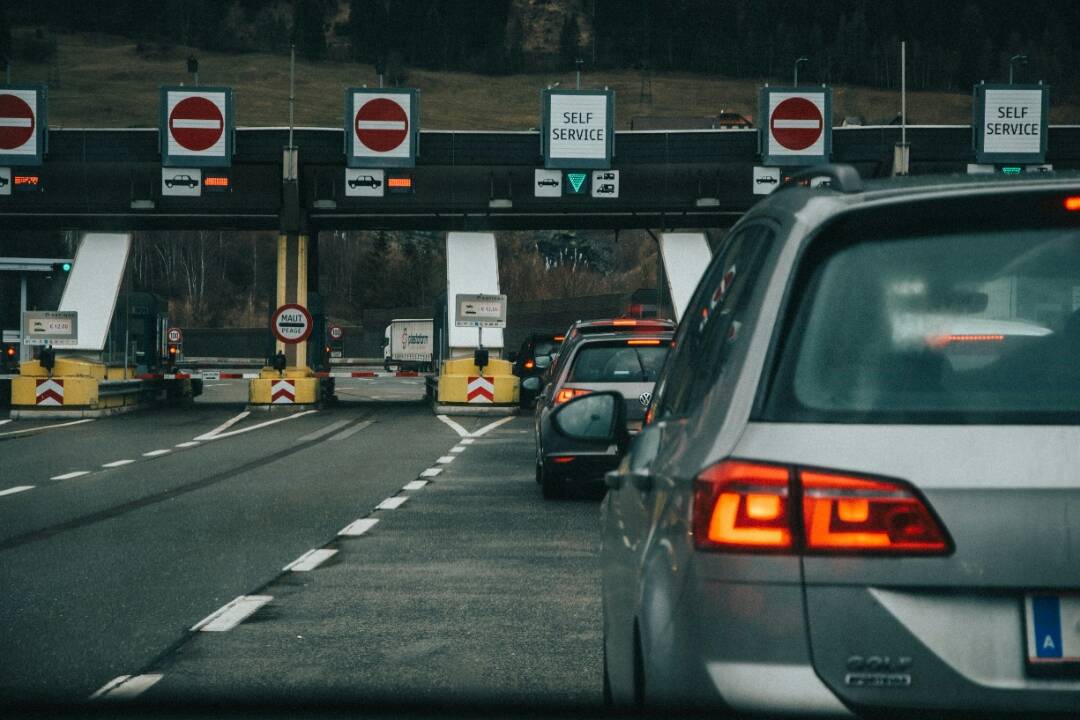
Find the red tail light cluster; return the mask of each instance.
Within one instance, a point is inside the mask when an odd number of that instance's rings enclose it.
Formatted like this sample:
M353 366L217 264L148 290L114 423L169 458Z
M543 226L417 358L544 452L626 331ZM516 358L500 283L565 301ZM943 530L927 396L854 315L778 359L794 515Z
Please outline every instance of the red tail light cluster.
M567 402L576 397L583 395L589 394L590 391L586 389L574 388L563 388L556 393L555 400L555 404L561 404Z
M693 534L698 549L739 552L767 551L774 552L932 554L948 554L951 550L950 540L926 503L907 484L898 481L864 478L845 474L728 459L703 471L694 483Z

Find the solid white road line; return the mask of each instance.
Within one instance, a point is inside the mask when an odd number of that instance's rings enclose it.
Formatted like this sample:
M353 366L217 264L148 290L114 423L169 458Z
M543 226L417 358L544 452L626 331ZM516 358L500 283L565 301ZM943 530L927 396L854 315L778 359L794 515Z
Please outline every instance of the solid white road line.
M366 533L380 521L374 518L363 518L355 521L339 532L337 535L353 537L360 536Z
M440 464L448 464L454 461L455 457L453 456L442 456L438 458L436 462Z
M374 424L374 421L370 420L365 420L329 438L332 441L340 441L348 438Z
M76 471L52 477L50 480L65 480L72 479L86 475L90 474L90 471Z
M386 499L377 505L375 509L380 510L391 510L399 508L408 500L408 496L395 496Z
M460 446L461 445L471 445L475 443L475 440L472 438L464 438L459 441Z
M108 700L129 700L138 696L162 679L163 674L145 674L135 676L123 675L113 679L89 697L89 700L103 699Z
M171 449L160 449L158 450L150 451L142 454L145 457L158 457L172 452Z
M200 442L196 441L190 441L181 443L175 445L176 448L188 448L197 446L201 444Z
M136 461L133 459L125 459L107 463L102 465L103 468L112 468L119 467L130 464Z
M201 436L194 439L199 440L207 439L223 432L236 423L242 420L250 415L250 411L244 411Z
M335 549L314 549L309 551L296 560L283 568L283 571L304 572L313 570L325 561L336 554L339 551Z
M437 468L433 467L425 470L420 473L420 477L425 478L432 478L437 476L444 470L441 468Z
M469 431L452 419L445 415L437 415L437 418L446 424L462 437L469 437Z
M476 431L470 434L474 438L480 437L500 426L513 420L514 416L508 416L491 423Z
M13 421L10 419L3 419L1 420L0 421L0 425L8 424L9 423Z
M0 490L0 496L16 494L17 493L26 491L34 488L36 486L28 485L22 486L17 486L5 489L6 490Z
M337 431L349 424L352 420L347 419L334 422L326 426L301 437L294 442L301 444L312 441L329 434Z
M467 446L459 445L452 448L451 448L450 452L455 453L461 453L465 451Z
M80 420L52 425L30 428L2 433L0 433L0 437L44 431L62 428L92 422L96 419L94 417Z
M425 487L429 482L425 480L415 480L410 482L403 486L403 490L408 491L412 491L421 489Z
M191 628L192 631L215 632L222 632L231 630L272 600L272 596L259 595L240 596L208 616Z
M200 436L195 438L195 440L216 440L234 436L295 419L318 412L317 410L308 410L296 414L271 420L237 430L220 433L210 436Z

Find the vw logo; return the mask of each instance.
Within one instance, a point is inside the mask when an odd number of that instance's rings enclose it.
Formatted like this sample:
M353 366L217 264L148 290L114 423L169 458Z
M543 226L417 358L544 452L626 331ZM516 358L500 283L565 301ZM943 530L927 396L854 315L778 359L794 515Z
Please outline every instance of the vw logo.
M652 396L652 392L647 391L640 394L638 400L641 405L646 408L649 406Z

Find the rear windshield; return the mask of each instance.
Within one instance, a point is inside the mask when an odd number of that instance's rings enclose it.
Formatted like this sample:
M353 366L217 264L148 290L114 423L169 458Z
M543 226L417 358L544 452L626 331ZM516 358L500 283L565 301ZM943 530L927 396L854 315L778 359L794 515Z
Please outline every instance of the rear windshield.
M773 420L824 422L1056 422L1077 423L1080 411L1080 229L1017 230L915 237L853 244L821 260L807 280L802 303L787 334L775 380L766 404L766 415Z
M618 344L585 346L576 354L567 382L590 383L655 382L668 353L669 341L662 341L661 345L628 345L624 342Z
M534 346L533 355L535 356L550 355L556 352L557 344L551 341L537 341Z

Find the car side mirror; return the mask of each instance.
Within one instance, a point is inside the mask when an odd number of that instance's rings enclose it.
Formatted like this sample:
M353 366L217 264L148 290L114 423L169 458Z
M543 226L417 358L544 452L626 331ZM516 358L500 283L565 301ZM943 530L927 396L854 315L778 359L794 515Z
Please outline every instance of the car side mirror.
M626 415L625 402L621 394L616 392L597 392L578 397L556 409L552 416L553 426L558 433L570 439L600 446L616 445L620 455L624 453L628 444L629 434L626 428Z
M543 389L543 384L539 377L535 376L527 378L521 382L521 388L533 393L538 393Z
M535 368L543 370L549 368L552 364L552 359L550 355L537 355L534 360Z

